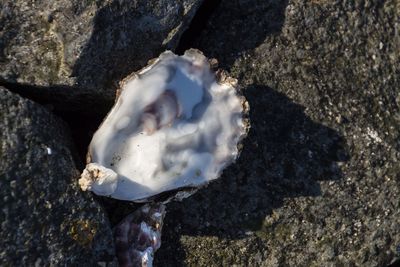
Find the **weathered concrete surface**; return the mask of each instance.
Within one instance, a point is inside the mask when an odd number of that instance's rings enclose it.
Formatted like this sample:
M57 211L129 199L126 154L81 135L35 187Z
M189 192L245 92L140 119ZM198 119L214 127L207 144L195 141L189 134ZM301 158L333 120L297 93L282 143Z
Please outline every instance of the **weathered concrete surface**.
M385 266L400 258L396 248L400 243L400 175L400 145L399 141L400 107L400 7L398 1L296 1L223 0L207 27L197 40L196 47L204 51L207 56L220 59L221 67L229 69L242 83L251 108L252 129L239 162L225 172L223 178L183 202L169 205L163 235L163 244L156 256L158 266L307 266Z
M114 261L114 248L111 228L103 210L94 200L90 194L81 192L77 183L79 173L76 169L71 152L72 145L65 125L41 106L10 92L0 86L0 214L0 266L92 266L101 261Z
M22 84L32 86L39 86L43 88L19 88L22 92L34 97L38 95L53 103L60 105L77 102L99 108L106 103L112 102L115 96L115 85L121 78L145 65L147 61L166 49L174 49L181 34L191 20L202 0L188 0L178 1L164 0L160 1L102 0L96 1L66 0L46 1L7 0L0 3L0 70L0 80L9 84Z

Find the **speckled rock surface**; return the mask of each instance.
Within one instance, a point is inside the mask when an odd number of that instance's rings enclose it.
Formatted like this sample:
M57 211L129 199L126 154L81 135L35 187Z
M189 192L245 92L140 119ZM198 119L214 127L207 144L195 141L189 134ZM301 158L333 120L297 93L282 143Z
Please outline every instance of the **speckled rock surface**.
M0 204L1 208L0 215L1 230L0 235L0 266L92 266L100 261L114 261L112 233L109 223L102 208L95 202L90 194L81 192L77 184L79 173L76 169L71 152L71 142L65 125L41 106L10 92L0 86Z
M78 102L99 107L102 103L112 102L115 96L115 83L128 74L144 66L147 61L166 49L174 49L182 32L187 26L202 0L193 0L173 1L169 0L155 1L108 0L84 1L77 0L71 1L60 0L46 1L7 0L0 3L0 70L0 80L13 84L25 84L31 86L39 86L43 88L24 88L30 95L41 94L52 103L64 104L69 99L71 104Z
M400 112L400 32L400 7L398 1L291 1L223 0L194 46L204 51L207 56L219 58L221 67L230 69L232 76L239 78L251 108L252 129L244 145L244 150L237 164L226 171L222 178L190 198L168 206L161 249L156 254L156 266L279 266L386 266L400 257L395 248L400 245L400 163Z

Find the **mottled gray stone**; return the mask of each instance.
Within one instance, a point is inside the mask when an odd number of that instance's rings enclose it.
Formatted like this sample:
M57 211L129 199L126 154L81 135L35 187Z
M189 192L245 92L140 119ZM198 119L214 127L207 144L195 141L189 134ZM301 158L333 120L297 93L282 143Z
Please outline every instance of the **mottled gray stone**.
M181 203L169 204L163 235L163 244L156 256L158 266L304 266L386 266L400 256L395 248L400 244L400 164L400 88L400 9L398 1L307 1L223 0L211 20L196 42L195 47L204 51L207 56L220 59L220 66L230 70L243 86L251 109L252 128L238 163L227 170L222 178Z
M114 248L111 229L103 209L94 200L90 193L81 192L77 183L79 173L76 169L71 150L72 146L66 126L57 118L49 113L45 108L8 91L0 86L0 220L1 224L0 239L0 266L93 266L99 261L114 261Z
M148 60L159 55L163 50L175 48L182 32L186 29L202 0L185 0L179 1L163 0L159 1L137 0L73 0L39 1L13 0L0 3L0 70L0 80L13 84L22 84L32 86L41 86L41 90L36 89L36 93L54 103L64 104L68 100L94 106L98 103L108 103L114 99L116 83L128 74L144 66ZM35 94L26 88L20 90L29 92L30 96Z

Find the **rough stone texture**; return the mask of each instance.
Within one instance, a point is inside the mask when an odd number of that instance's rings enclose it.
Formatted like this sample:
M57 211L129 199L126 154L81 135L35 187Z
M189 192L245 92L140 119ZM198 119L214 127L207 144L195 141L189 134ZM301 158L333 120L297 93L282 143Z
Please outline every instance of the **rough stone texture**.
M79 173L75 168L71 152L71 143L65 125L41 106L10 92L0 86L0 204L1 208L0 215L1 228L0 235L0 265L5 266L91 266L100 261L114 261L112 233L109 223L102 208L95 202L90 194L81 192L77 184Z
M63 0L47 1L8 0L0 2L0 80L11 85L16 83L43 87L39 88L18 88L23 92L36 97L40 94L54 104L74 103L76 108L83 108L77 103L100 107L99 103L111 103L115 95L115 84L129 73L145 65L147 61L166 49L174 49L182 32L187 26L202 0L163 1L134 0L79 0L67 1Z
M252 127L241 157L237 164L226 171L221 179L183 202L169 205L163 235L163 245L156 255L156 266L293 266L386 266L400 257L395 248L400 244L400 175L400 144L399 140L400 106L400 10L399 1L327 1L319 0L307 1L223 0L211 20L196 42L196 47L204 51L207 56L219 58L221 67L229 69L244 86L244 92L250 104Z

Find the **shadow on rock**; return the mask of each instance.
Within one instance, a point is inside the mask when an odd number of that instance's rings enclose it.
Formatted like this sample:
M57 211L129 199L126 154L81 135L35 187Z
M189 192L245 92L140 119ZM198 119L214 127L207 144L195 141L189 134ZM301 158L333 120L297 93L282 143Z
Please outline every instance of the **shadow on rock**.
M171 49L175 47L179 34L169 36L171 30L181 25L180 23L186 24L190 18L190 14L196 10L196 5L186 14L182 4L178 2L173 2L169 5L168 1L146 1L139 3L136 1L114 1L100 9L95 18L92 35L75 66L74 64L73 76L77 77L77 82L80 87L100 88L104 88L108 89L117 87L116 83L131 73L146 65L149 60L157 56L166 49Z
M249 135L244 142L244 148L238 162L227 169L221 178L191 197L179 203L172 203L167 207L168 211L165 221L165 229L163 233L163 245L158 253L157 257L167 264L174 262L183 262L185 256L184 252L175 253L181 235L194 236L215 236L227 239L239 239L245 237L245 233L250 230L256 231L261 229L264 218L277 208L282 206L284 198L292 198L304 196L320 196L320 187L318 181L325 180L339 180L342 176L338 162L348 161L348 157L345 147L345 141L335 130L314 122L304 114L304 108L294 103L284 95L264 86L252 85L245 89L244 93L251 107L250 117L252 125Z
M227 69L231 68L232 64L244 53L257 47L265 40L266 36L277 34L281 32L285 19L285 10L288 4L287 0L278 1L272 0L222 0L205 29L200 35L197 33L198 38L194 39L190 45L205 52L208 57L213 57L217 58L222 68ZM185 48L189 48L188 44Z

